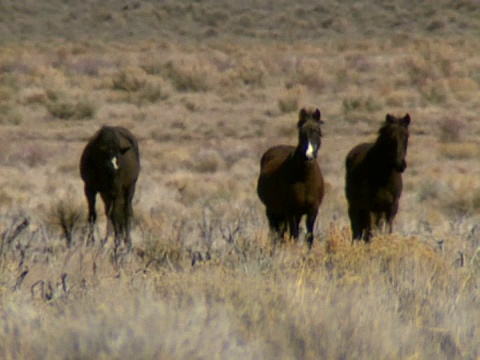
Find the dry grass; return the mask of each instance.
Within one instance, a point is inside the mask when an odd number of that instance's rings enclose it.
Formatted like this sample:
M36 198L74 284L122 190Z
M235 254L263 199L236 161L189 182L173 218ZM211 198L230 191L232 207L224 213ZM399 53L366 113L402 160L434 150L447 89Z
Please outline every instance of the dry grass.
M478 163L480 60L478 9L472 1L427 1L413 8L397 4L334 2L319 5L307 0L295 3L261 1L250 4L230 2L220 10L214 0L128 3L111 0L86 6L75 3L68 8L54 0L24 4L6 0L0 7L0 359L47 358L290 359L399 358L478 359L479 329L480 170ZM261 153L273 144L296 144L296 111L305 104L319 107L325 122L319 160L328 187L317 222L313 251L308 253L305 244L288 242L272 249L263 209L254 192ZM77 164L86 141L103 123L127 126L140 140L142 169L134 202L133 254L112 257L112 244L86 246L86 204ZM404 190L393 236L377 235L371 244L351 244L344 192L344 158L354 144L373 139L387 112L403 116L407 111L413 117ZM103 207L99 202L98 239L106 234Z

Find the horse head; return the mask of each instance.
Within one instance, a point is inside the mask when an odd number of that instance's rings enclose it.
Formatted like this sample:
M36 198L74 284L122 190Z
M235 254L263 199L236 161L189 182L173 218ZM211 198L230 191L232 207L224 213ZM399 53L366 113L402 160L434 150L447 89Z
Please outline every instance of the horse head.
M298 149L303 156L308 160L312 160L316 159L321 143L322 132L320 125L324 123L321 119L321 114L319 109L310 109L302 108L299 113L299 119L297 124L299 140Z
M384 125L379 132L379 138L378 140L384 150L385 154L391 162L392 165L397 172L402 172L406 169L407 165L405 160L407 152L409 133L410 115L407 113L404 117L398 118L390 114L386 114L386 120Z

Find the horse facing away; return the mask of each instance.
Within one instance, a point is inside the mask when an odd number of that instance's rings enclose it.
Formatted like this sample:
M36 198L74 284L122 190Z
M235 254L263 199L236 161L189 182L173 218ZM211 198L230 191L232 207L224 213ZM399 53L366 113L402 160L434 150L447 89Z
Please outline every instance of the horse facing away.
M363 143L356 146L348 153L346 160L346 184L345 191L349 207L348 212L351 224L352 241L364 239L367 243L372 237L372 222L377 228L386 223L389 233L392 233L393 221L398 211L399 201L402 191L402 174L407 166L405 159L407 151L409 134L410 115L408 113L401 119L387 113L385 122L380 129L376 141L372 143Z
M288 228L290 236L298 240L299 234L299 226L302 216L306 214L306 225L307 231L305 239L310 249L313 244L313 230L319 207L323 199L324 193L324 180L319 166L316 160L321 143L322 134L320 125L323 124L320 111L316 109L308 109L302 108L299 113L299 119L297 124L298 132L298 146L280 145L268 149L263 155L260 164L260 173L257 186L257 192L260 199L265 206L270 229L282 240Z

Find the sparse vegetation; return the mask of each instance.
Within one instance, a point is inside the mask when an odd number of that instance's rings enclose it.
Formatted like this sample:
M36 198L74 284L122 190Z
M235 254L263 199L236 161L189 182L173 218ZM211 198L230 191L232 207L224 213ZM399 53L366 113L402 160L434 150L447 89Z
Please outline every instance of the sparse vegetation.
M462 121L452 118L446 118L440 122L439 127L440 132L439 136L441 142L458 142L461 140L461 136L464 129L464 125Z
M67 98L63 96L59 97L47 102L46 105L48 112L54 117L64 120L76 119L78 120L87 119L91 119L95 116L96 110L96 106L93 101L85 97L81 98L77 100Z
M322 5L310 0L288 1L225 2L220 9L216 1L139 1L63 2L59 0L20 2L6 0L0 6L0 359L118 358L224 359L478 359L480 355L479 221L480 197L479 136L480 13L474 1L425 1L413 6L388 2L329 1ZM296 144L296 111L305 104L319 107L325 120L319 160L326 183L326 194L318 216L313 249L287 241L274 249L270 241L266 218L255 191L261 154L272 144ZM85 245L86 205L78 169L79 156L90 135L102 124L126 126L139 138L142 168L134 201L133 253L113 258L113 243ZM412 118L403 196L393 235L375 237L370 245L351 244L344 191L344 160L350 145L373 139L386 113L402 116L408 112ZM105 235L106 216L98 209L98 239Z

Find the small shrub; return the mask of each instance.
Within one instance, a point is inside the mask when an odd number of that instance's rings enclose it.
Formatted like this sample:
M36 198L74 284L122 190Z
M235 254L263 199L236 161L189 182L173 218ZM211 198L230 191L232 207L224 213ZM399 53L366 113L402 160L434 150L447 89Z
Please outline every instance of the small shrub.
M457 160L464 160L477 158L480 154L480 146L475 143L443 143L440 149L440 152L442 156L448 159Z
M230 82L237 83L253 87L262 87L265 85L266 75L266 70L264 66L261 62L255 62L250 59L245 59L241 65L235 68L231 69L228 73L230 78Z
M164 63L160 61L156 60L151 60L153 61L147 61L141 65L141 68L149 75L161 75L164 69Z
M361 97L347 97L343 99L342 104L343 112L346 114L356 111L365 111L369 113L372 113L379 110L383 109L383 104L381 104L379 100L376 99L371 96L365 97L359 96Z
M40 104L44 105L47 101L47 96L44 90L30 90L30 91L26 91L23 96L22 103L27 104L25 105Z
M6 103L0 103L0 124L7 125L20 125L23 121L23 117L22 115L17 109L10 105Z
M75 114L74 114L76 119L89 119L93 118L96 112L96 106L93 102L86 98L82 98L76 102L75 107Z
M424 84L430 79L434 78L435 75L434 70L431 65L426 60L421 57L415 57L407 60L406 64L407 71L409 75L411 83L414 85L420 86Z
M444 103L448 100L448 96L449 92L446 82L442 80L436 81L428 81L421 87L420 92L424 101L424 102L438 105Z
M55 98L55 101L48 101L46 105L48 111L52 116L57 118L66 120L73 119L90 119L94 117L96 113L97 107L92 101L87 98L82 98L78 100L73 100L62 98L63 99Z
M146 72L142 69L138 67L134 67L130 66L132 67L127 67L121 70L116 74L114 75L112 87L114 90L118 90L130 92L135 92L141 90L145 86L147 81Z
M214 150L201 150L197 155L194 160L193 166L196 171L202 173L213 173L217 171L224 165L224 161L218 152Z
M98 76L102 68L107 67L112 65L110 63L101 59L89 58L84 58L78 60L74 62L68 63L68 70L74 73L82 75L93 76Z
M278 100L278 106L281 112L284 113L289 113L297 111L299 106L299 101L298 97L289 94Z
M14 91L9 87L4 86L0 86L0 102L7 102L13 99L14 95Z
M300 99L303 93L303 86L297 85L288 90L285 96L284 96L278 100L278 107L282 113L288 113L298 111Z
M158 79L158 81L153 82L148 82L139 92L138 97L140 101L146 101L152 103L159 102L157 101L165 100L169 98L171 94L171 89L165 81Z
M441 121L439 127L440 132L439 137L441 142L457 142L461 140L461 133L464 127L462 122L456 119L450 118L446 118Z
M58 102L51 102L47 104L47 109L52 116L61 119L69 119L73 117L75 113L75 108L74 104L69 102L60 101Z
M228 12L222 9L214 9L209 11L208 9L202 9L202 11L198 11L198 15L196 16L196 20L208 26L212 27L216 27L228 21L230 16Z
M447 185L438 181L438 180L427 179L420 184L417 189L417 194L419 202L432 201L439 199L451 198L453 195L451 188Z
M361 105L361 99L359 98L344 98L342 102L342 106L343 110L344 113L348 113L352 111L360 109Z
M448 79L448 86L451 92L456 99L460 101L468 101L477 98L479 89L477 84L474 79L466 78L461 78L456 77Z
M165 65L164 69L165 77L170 80L172 84L177 90L186 92L190 91L197 92L203 92L212 88L212 73L206 68L196 65L175 63L171 61Z
M253 23L253 19L250 15L246 14L242 14L234 21L243 27L249 28L251 27Z
M417 101L417 94L409 90L395 90L388 94L385 98L385 104L389 107L408 108L416 105Z

